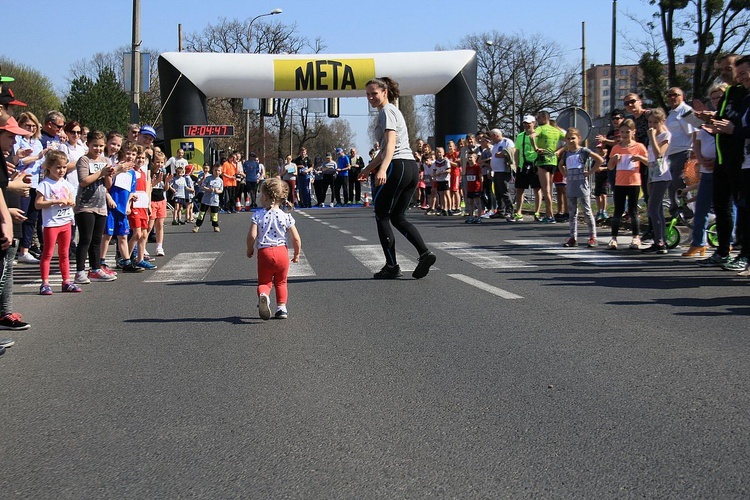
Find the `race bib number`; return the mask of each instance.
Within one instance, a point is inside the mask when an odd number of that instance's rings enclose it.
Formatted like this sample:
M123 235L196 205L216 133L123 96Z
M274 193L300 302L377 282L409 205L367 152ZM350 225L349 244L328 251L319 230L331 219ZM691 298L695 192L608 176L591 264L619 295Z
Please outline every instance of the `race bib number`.
M70 207L66 207L58 209L56 216L56 218L63 218L67 217L72 216L72 208Z
M472 182L477 180L475 179L477 179L475 175L467 175L467 181Z
M638 161L633 159L631 154L622 154L617 167L618 170L625 170L634 171L638 169Z
M89 174L92 174L97 173L103 169L107 164L105 163L91 163L89 166Z

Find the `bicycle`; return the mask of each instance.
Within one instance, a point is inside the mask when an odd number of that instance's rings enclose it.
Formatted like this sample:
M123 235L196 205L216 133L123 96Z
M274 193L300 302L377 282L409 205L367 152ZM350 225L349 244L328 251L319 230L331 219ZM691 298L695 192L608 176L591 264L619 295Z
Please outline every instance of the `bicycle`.
M694 227L693 222L693 212L688 203L694 202L695 198L688 199L682 190L677 190L678 205L676 213L671 219L667 225L665 235L665 241L667 248L672 249L679 246L682 236L677 226L680 224L686 227L692 231ZM718 237L716 228L715 217L714 213L709 213L707 228L707 240L710 246L714 247L718 247Z

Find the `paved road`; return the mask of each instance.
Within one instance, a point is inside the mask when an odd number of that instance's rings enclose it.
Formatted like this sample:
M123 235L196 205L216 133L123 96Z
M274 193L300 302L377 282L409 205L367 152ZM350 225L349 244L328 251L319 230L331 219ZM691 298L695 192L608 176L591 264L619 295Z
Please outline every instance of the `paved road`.
M749 281L719 270L701 268L675 255L648 257L636 252L561 248L567 232L565 225L516 224L492 220L480 226L462 224L462 219L410 215L438 256L437 267L425 280L374 281L369 276L382 264L371 211L360 208L297 211L305 259L292 270L288 321L260 321L254 297L255 262L243 256L248 215L222 215L222 233L168 226L167 257L158 259L159 270L86 286L84 294L38 297L35 270L18 267L15 306L33 325L0 360L0 471L0 490L4 498L277 498L734 498L750 496L750 417L747 319L750 312ZM400 235L398 245L402 267L410 269L417 256Z

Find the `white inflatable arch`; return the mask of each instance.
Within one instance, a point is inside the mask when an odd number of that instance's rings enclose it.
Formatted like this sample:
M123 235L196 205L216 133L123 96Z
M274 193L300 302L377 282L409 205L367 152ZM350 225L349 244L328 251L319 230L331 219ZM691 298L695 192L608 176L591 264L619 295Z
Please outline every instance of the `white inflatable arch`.
M435 94L435 140L441 145L447 138L475 131L477 122L476 91L476 56L475 51L456 51L364 54L315 54L309 55L245 54L172 52L161 54L158 62L161 96L164 103L163 125L167 154L171 156L173 145L183 143L183 125L207 125L206 97L239 98L251 97L258 98L364 97L366 82L375 77L389 76L397 82L402 95Z

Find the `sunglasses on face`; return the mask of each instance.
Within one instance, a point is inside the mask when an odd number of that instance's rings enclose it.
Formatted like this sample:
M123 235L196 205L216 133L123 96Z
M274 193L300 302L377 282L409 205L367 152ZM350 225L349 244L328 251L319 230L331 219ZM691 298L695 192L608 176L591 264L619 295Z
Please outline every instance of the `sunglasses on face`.
M633 99L625 101L624 100L624 104L627 105L632 105L636 103L637 101L637 99Z
M678 93L669 93L668 92L667 97L673 98L675 97L679 97L682 95Z

